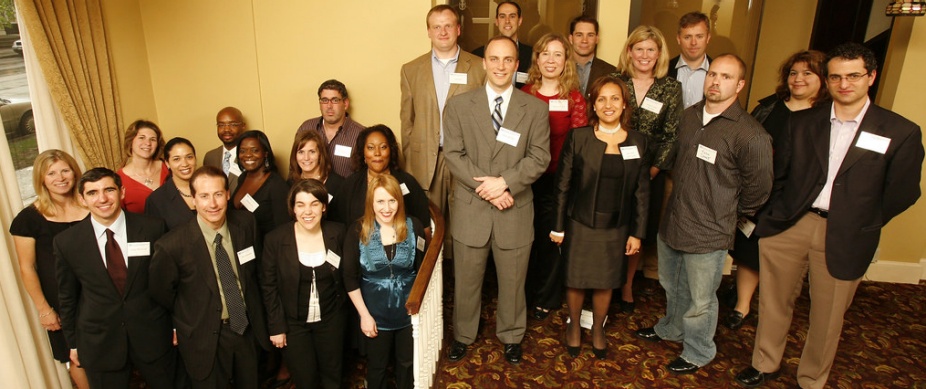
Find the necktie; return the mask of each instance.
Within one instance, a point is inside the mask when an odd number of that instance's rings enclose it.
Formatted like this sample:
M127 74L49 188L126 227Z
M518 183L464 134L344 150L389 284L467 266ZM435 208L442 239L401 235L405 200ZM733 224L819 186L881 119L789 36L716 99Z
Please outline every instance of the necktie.
M492 120L495 131L497 134L500 129L503 122L503 118L501 112L501 105L504 99L499 95L495 100L496 104L492 114Z
M230 151L226 150L224 152L224 156L223 160L222 167L224 174L228 175L230 168L230 159L231 155Z
M214 241L215 247L215 257L220 280L225 299L227 310L229 315L231 330L240 335L243 334L248 325L248 321L246 313L243 299L238 286L236 277L231 264L230 258L222 243L222 235L217 233Z
M105 246L106 261L107 265L107 270L113 282L120 294L124 294L125 286L127 275L127 270L124 258L121 250L117 242L114 237L114 233L111 229L106 229L107 240Z

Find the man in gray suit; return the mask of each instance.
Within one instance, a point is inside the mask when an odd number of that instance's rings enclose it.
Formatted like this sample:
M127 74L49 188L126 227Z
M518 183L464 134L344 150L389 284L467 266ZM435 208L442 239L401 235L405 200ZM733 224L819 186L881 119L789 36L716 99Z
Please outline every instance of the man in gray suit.
M486 86L451 98L444 112L444 145L447 163L454 178L452 214L467 215L467 223L452 224L455 279L454 340L449 353L450 360L459 361L466 355L467 348L476 338L481 308L481 288L489 250L493 254L498 275L497 337L505 346L505 359L516 364L521 360L521 343L526 327L526 308L524 286L530 248L534 235L531 185L546 168L550 161L548 108L540 100L513 88L513 78L518 66L518 48L511 38L499 36L488 40L483 61L486 72Z
M223 145L207 152L203 160L203 166L212 166L223 170L228 178L229 192L233 192L237 186L238 177L241 173L237 163L237 144L238 136L246 130L246 123L240 110L234 107L225 107L219 111L216 117L217 135Z

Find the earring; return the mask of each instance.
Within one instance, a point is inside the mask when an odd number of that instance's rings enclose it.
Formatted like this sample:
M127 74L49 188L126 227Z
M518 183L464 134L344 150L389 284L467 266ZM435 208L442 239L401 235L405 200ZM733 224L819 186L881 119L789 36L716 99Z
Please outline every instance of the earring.
M264 167L265 169L269 169L270 168L269 159L265 157L264 163Z

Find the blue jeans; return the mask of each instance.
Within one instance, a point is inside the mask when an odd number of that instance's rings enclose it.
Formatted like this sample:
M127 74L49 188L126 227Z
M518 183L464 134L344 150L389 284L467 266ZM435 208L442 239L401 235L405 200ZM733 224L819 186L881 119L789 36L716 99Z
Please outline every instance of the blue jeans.
M712 361L716 354L716 346L713 340L718 320L718 300L716 293L721 281L723 265L727 254L726 249L703 254L686 253L669 247L658 235L657 242L659 277L660 283L666 291L667 301L666 316L660 319L654 328L657 335L666 340L683 342L682 358L695 365L704 366Z

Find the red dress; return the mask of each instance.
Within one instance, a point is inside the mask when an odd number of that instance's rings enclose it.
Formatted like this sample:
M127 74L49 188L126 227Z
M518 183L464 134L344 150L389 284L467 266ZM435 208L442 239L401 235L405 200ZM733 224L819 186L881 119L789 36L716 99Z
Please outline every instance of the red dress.
M125 196L123 202L123 208L130 212L143 214L145 209L145 204L147 197L154 191L144 184L133 179L125 173L123 167L116 172L121 178L125 192ZM169 170L166 164L162 162L162 167L159 179L159 186L163 184L169 175Z
M566 111L549 111L550 133L550 145L551 161L545 173L553 174L556 170L562 148L569 130L576 128L583 127L588 125L586 101L578 89L571 90L567 100L568 108ZM531 84L522 86L521 90L540 99L549 105L551 100L558 100L559 96L546 96L539 93L531 93Z

